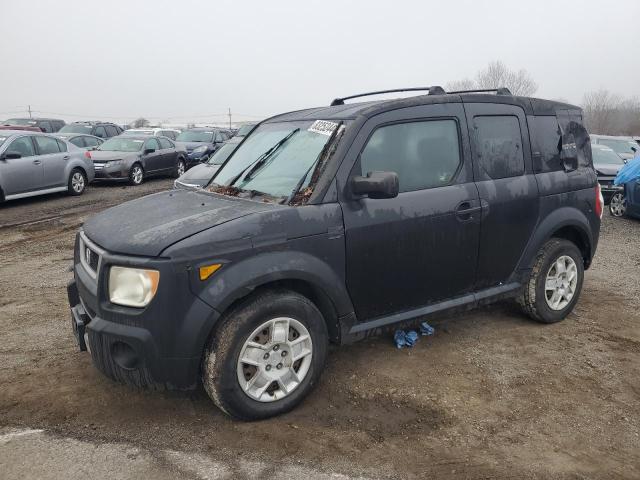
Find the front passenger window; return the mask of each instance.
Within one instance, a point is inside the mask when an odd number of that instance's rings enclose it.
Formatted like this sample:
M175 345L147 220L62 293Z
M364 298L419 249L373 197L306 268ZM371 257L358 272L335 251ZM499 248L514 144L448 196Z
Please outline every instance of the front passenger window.
M363 176L372 171L388 171L397 173L399 180L399 192L405 192L438 187L450 184L454 177L461 163L459 135L456 120L445 119L414 122L384 126L377 129L370 138L361 154L360 161Z

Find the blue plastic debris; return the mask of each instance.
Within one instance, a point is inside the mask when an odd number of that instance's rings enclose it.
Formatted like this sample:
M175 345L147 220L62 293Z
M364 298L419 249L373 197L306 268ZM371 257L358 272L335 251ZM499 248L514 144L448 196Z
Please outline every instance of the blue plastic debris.
M433 327L431 326L426 322L422 322L420 325L420 331L421 335L426 336L428 336L433 335L435 331Z
M398 349L405 347L409 348L414 346L417 341L419 337L417 332L412 330L406 332L402 330L397 330L394 335L394 340Z

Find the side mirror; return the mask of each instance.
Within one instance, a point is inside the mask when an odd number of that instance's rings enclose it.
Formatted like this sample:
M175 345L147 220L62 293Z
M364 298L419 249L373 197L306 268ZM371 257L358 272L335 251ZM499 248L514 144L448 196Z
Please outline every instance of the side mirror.
M151 148L146 148L148 149L145 149L143 153L146 154L144 155L150 154L155 152L155 149Z
M366 177L360 176L353 177L351 184L352 191L357 195L366 195L370 198L374 199L395 198L399 192L399 182L398 175L394 172L373 171L368 173Z
M15 159L21 158L22 156L19 152L11 151L7 151L0 157L2 160Z

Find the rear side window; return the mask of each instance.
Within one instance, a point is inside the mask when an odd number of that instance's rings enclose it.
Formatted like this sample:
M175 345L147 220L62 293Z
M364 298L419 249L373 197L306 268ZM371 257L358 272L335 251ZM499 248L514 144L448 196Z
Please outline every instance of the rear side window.
M485 179L498 179L523 175L524 169L523 145L518 117L504 115L506 116L478 116L474 118L477 153L480 173Z
M53 128L50 122L48 121L41 121L38 125L43 131L49 133L53 131Z
M67 146L62 140L56 139L60 152L66 152L67 150Z
M25 137L21 137L13 141L8 147L6 151L19 153L23 157L27 157L34 156L35 152L32 141L30 135Z
M107 136L105 129L103 126L100 126L96 127L94 135L101 138L106 138Z
M118 132L115 126L107 125L105 128L108 136L110 137L118 135Z
M85 137L79 136L80 137L75 137L69 140L69 142L78 147L83 148L86 146L84 140Z
M564 170L563 166L560 159L561 139L561 135L558 122L556 116L534 116L530 125L533 162L533 167L535 172L543 172L560 171Z
M399 191L404 192L439 187L449 184L454 177L461 163L460 147L457 123L453 120L445 119L389 125L378 128L370 138L361 154L360 161L363 175L375 171L387 171L396 172L399 178Z
M84 138L83 136L85 146L88 147L93 147L99 145L100 145L101 141L96 138L87 136L85 136Z
M53 138L41 136L37 136L35 139L38 149L39 154L42 155L60 153L60 148L59 148L57 140Z

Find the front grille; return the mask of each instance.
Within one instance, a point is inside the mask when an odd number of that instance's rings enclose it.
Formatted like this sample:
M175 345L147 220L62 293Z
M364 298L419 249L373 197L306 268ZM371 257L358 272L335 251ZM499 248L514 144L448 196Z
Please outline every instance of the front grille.
M105 165L105 162L95 162L94 160L94 169L95 171L99 171L103 169Z
M81 263L87 272L95 279L100 268L101 258L101 250L86 238L85 234L81 234L79 245L79 256Z

